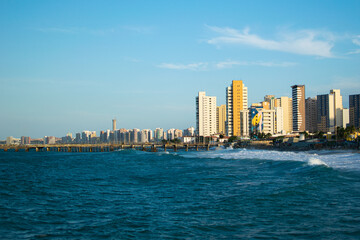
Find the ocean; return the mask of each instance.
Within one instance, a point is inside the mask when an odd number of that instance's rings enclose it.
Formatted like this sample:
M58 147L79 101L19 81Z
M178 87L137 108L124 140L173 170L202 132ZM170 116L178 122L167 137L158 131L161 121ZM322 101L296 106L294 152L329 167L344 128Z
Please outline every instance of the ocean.
M0 152L0 239L6 239L360 239L360 153L341 151L283 152L263 150L229 149L219 149L210 151L146 152L131 150L97 153L27 152Z

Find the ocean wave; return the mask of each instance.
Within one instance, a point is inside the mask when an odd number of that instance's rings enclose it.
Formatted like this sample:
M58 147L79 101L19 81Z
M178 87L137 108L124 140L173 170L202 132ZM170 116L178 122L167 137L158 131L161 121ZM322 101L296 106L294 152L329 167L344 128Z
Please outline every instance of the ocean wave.
M180 154L183 158L218 158L223 159L246 160L260 160L283 161L295 161L307 163L310 166L324 166L334 168L353 169L360 170L360 154L356 152L340 151L328 151L296 152L284 151L266 150L244 149L233 149L229 148L227 149L212 151L192 152Z

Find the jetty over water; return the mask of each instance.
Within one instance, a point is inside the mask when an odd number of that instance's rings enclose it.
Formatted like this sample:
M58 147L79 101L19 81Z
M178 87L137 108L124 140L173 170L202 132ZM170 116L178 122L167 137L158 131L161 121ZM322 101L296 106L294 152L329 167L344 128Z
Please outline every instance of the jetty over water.
M109 152L121 150L126 149L130 149L153 152L171 150L173 151L184 150L186 151L193 150L197 151L202 150L210 151L210 148L223 146L223 143L207 143L185 144L187 143L179 144L150 144L145 144L49 144L27 145L0 145L0 151L9 152L7 151L16 152L22 151L25 152L50 152L48 151L57 152Z

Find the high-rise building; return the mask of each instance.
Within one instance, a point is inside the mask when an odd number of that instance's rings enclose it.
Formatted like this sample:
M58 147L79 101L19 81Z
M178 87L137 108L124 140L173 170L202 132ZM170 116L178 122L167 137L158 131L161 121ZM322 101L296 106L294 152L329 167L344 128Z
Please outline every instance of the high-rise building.
M275 112L275 133L283 134L285 133L284 126L284 119L283 108L281 107L276 107L274 108Z
M334 104L335 122L335 126L341 126L342 124L342 110L343 108L342 97L340 93L340 89L333 89L331 90L330 91L330 95L331 93L334 97Z
M205 92L199 92L197 97L196 98L196 127L197 135L200 136L211 136L211 135L216 133L217 129L216 128L216 97L212 97L208 96L205 95Z
M329 94L317 95L317 126L319 131L335 133L337 126L343 126L344 116L347 112L347 110L343 111L342 98L340 94L340 90L336 89L332 89ZM345 122L347 121L345 115Z
M335 132L335 122L334 101L334 95L330 94L325 94L321 95L317 95L317 130L319 131L326 132Z
M293 122L292 103L292 99L288 97L281 97L276 99L276 105L277 107L281 107L283 111L283 129L285 133L291 133L293 129Z
M305 105L306 127L306 131L313 133L317 131L317 97L313 98L310 97L305 100Z
M248 137L250 136L249 131L249 110L247 109L245 110L240 110L240 133L242 137Z
M155 131L154 135L155 141L159 142L164 139L163 136L164 136L164 132L163 128L156 128Z
M248 98L248 94L247 87L244 85L242 80L233 80L232 85L226 88L226 103L227 111L226 130L228 136L241 136L241 125L240 110L247 110Z
M138 143L140 140L140 129L136 129L136 128L130 131L130 142L133 143Z
M224 134L226 134L226 130L225 126L226 120L226 105L221 105L217 107L216 116L217 133Z
M355 94L357 95L349 95L349 114L350 126L354 126L355 128L359 128L360 126L360 94Z
M301 132L305 131L306 120L305 115L305 85L293 85L292 87L291 85L292 91L292 95L293 103L292 101L293 111L293 131L296 132Z
M343 108L341 112L342 117L341 122L337 125L344 128L346 128L349 123L349 109L347 108Z
M113 119L112 122L113 127L113 131L117 130L116 129L116 119Z

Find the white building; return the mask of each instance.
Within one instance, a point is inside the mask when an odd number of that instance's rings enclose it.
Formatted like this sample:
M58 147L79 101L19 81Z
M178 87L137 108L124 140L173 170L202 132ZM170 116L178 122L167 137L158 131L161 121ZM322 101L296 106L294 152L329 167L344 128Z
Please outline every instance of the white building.
M205 95L205 92L199 92L197 97L196 98L196 127L198 136L211 136L211 135L216 133L217 129L216 128L216 97L212 97L208 96Z
M249 110L245 109L247 110L240 110L240 124L241 136L244 137L248 137L250 136L249 131L250 131L249 120Z
M274 132L278 133L283 134L285 133L284 127L284 123L283 119L284 119L283 115L283 111L282 107L277 107L273 108L275 109L275 113L276 127L276 131Z

